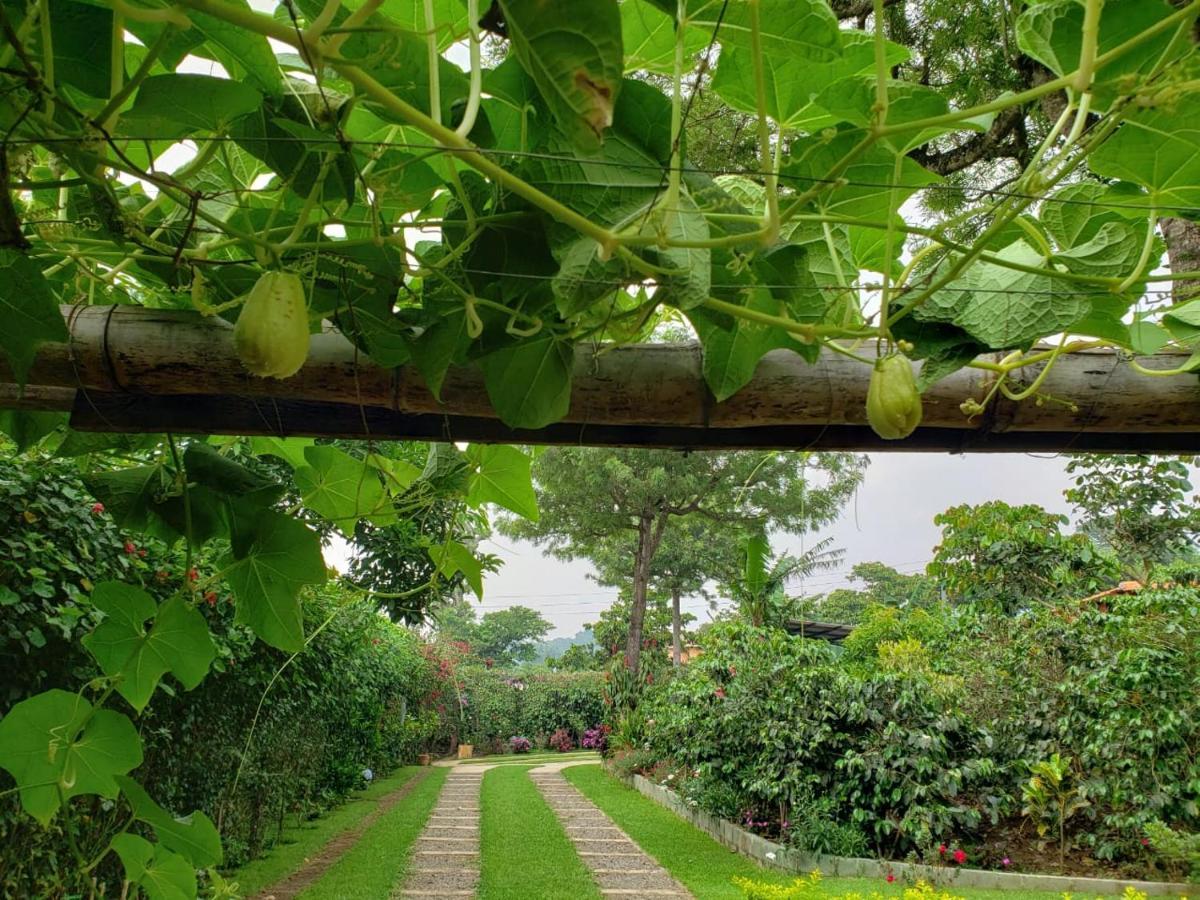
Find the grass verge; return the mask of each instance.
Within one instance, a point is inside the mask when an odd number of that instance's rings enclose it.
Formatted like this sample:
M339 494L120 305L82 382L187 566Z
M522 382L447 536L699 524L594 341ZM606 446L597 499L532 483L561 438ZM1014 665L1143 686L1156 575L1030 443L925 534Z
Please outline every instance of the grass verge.
M734 853L706 834L610 775L601 766L584 764L565 769L563 775L698 898L706 900L743 900L743 891L731 882L735 876L771 884L790 884L797 876L763 869L749 859ZM828 878L822 882L822 894L831 897L856 892L866 897L878 892L884 900L903 895L903 886L898 883L890 885L879 879ZM967 888L949 887L947 893L973 900L1060 900L1062 894L1054 892L977 890Z
M423 829L450 769L435 768L405 799L377 820L351 849L326 871L323 876L300 895L303 900L378 900L388 897L394 885L402 879L407 868L409 849Z
M241 893L245 896L251 896L289 875L338 834L354 825L376 808L381 799L401 787L419 771L418 767L401 767L388 776L377 779L365 790L355 795L320 818L285 827L279 841L263 856L227 873L229 878L238 882Z
M461 761L459 765L487 764L492 765L502 764L525 765L542 764L552 762L572 762L577 761L584 762L599 761L601 757L594 751L574 751L566 753L548 752L541 752L526 754L497 754L488 756L474 757L468 760Z
M602 895L555 815L529 777L527 767L507 766L487 771L482 783L481 810L481 879L478 894L479 900L527 900L532 897L571 900L600 900Z

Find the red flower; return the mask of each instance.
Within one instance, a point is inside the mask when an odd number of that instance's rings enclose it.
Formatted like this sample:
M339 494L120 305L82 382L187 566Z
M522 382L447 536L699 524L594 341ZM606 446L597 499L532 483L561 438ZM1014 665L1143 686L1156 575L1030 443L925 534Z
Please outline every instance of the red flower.
M217 595L215 591L209 591L204 594L204 600L211 606L215 606L218 599Z
M726 696L726 693L723 687L717 687L714 692L715 696L723 700Z
M198 571L194 568L190 568L187 573L187 579L192 582L198 581Z
M145 558L147 555L147 549L137 549L137 555L141 558Z
M1142 845L1147 847L1150 846L1150 841L1148 838L1144 837L1141 840Z
M124 544L124 549L125 553L129 555L133 555L137 553L137 548L135 544L131 541L126 540Z
M947 851L947 847L944 843L939 845L938 850L939 854L944 856Z
M954 861L959 864L965 863L967 859L967 854L961 849L956 849L953 854Z
M95 502L91 507L91 511L93 515L99 515L105 512L105 508L104 504L100 502Z
M886 876L886 882L890 884L895 882L895 875L889 872Z

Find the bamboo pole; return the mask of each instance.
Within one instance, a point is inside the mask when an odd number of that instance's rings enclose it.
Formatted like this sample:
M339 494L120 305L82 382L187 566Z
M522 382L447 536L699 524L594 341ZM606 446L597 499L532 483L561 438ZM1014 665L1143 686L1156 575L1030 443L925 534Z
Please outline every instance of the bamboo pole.
M413 366L380 368L333 330L314 336L308 362L296 376L282 381L251 376L242 369L233 346L230 324L184 311L99 306L64 308L71 335L70 343L42 345L22 396L0 360L0 408L74 409L83 426L99 430L138 430L137 409L146 410L145 431L169 419L180 430L215 433L246 427L247 415L231 411L236 403L291 412L260 433L295 432L299 424L315 434L347 431L345 421L322 432L321 414L338 420L337 409L370 410L377 424L390 415L410 422L413 436L427 436L438 421L456 424L479 439L510 439L515 434L498 423L476 366L451 368L439 399L431 395ZM696 447L736 445L742 429L782 429L779 440L798 440L806 429L835 429L840 444L881 445L865 434L865 399L871 369L861 363L828 353L811 365L789 351L774 351L763 358L752 381L731 398L718 405L703 382L700 348L690 344L577 347L570 412L563 422L543 432L559 440L609 434L608 443L666 443ZM1041 387L1045 394L1074 403L995 400L984 415L969 420L958 408L963 399L980 397L989 389L990 372L964 368L926 391L920 440L888 443L884 447L957 450L991 441L995 446L1020 447L1022 441L995 441L999 434L1040 434L1023 445L1045 448L1141 447L1136 435L1160 435L1154 446L1191 450L1200 443L1200 381L1193 376L1153 378L1137 374L1114 353L1096 352L1062 356ZM228 428L221 428L221 403L199 404L199 398L228 399ZM1143 361L1143 365L1171 368L1180 358L1170 355ZM1029 366L1012 384L1017 389L1037 376L1038 368ZM540 432L520 432L523 439L536 440ZM746 445L766 445L761 433ZM399 437L406 427L397 424L389 430Z

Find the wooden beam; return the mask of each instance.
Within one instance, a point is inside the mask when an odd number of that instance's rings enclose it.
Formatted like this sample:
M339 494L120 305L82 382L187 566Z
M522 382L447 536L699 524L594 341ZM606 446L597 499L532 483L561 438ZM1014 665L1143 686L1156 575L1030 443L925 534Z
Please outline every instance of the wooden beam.
M22 394L0 360L0 407L71 408L80 429L142 431L249 432L267 411L278 410L278 420L256 433L409 437L694 447L776 446L860 449L997 450L1139 449L1186 452L1200 450L1200 383L1195 376L1156 378L1139 375L1114 352L1062 356L1041 387L1053 401L1014 403L998 396L984 415L969 419L958 409L962 400L984 396L994 376L979 369L963 369L933 386L925 395L923 427L905 442L880 442L865 425L865 403L870 367L827 352L812 366L790 351L774 351L763 358L751 382L728 401L717 404L703 381L699 347L690 344L577 347L571 408L563 422L535 432L513 432L498 421L477 367L455 367L447 375L440 400L431 395L414 366L386 369L375 365L335 331L314 336L308 362L295 377L283 381L252 377L241 368L232 343L230 324L189 312L120 306L63 308L71 333L70 343L43 345L29 374L29 388ZM1167 355L1144 360L1144 366L1176 367L1181 357ZM1017 390L1037 376L1038 367L1028 367L1012 383Z

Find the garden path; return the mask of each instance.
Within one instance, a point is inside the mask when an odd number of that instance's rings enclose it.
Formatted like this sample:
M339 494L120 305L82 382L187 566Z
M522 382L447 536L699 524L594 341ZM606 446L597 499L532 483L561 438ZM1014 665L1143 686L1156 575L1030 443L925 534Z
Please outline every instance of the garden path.
M529 775L555 813L584 863L590 869L604 897L623 898L692 898L691 894L649 856L603 812L562 776L561 772L569 763L552 763L532 769Z
M422 897L435 898L474 897L480 874L480 794L483 775L491 767L486 765L455 767L447 778L426 826L413 846L411 863L402 887L392 895L397 898Z

